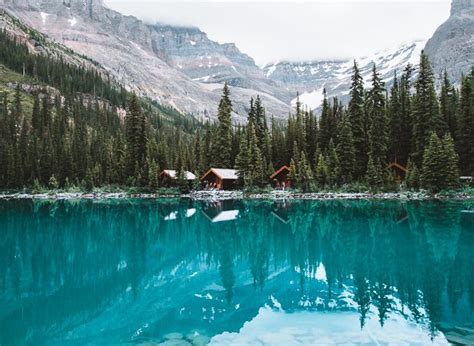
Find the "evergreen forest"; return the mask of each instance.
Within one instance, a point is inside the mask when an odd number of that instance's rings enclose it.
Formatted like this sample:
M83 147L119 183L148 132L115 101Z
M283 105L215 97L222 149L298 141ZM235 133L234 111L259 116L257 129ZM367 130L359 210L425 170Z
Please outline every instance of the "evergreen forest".
M33 188L64 189L76 188L87 191L106 186L156 191L160 188L160 172L164 169L176 169L179 185L184 191L190 187L184 182L185 170L200 176L211 167L237 168L240 186L246 188L266 188L271 184L270 175L285 164L290 168L290 179L293 187L304 192L346 188L396 191L401 185L411 190L426 189L434 192L460 188L460 176L474 176L474 70L463 77L458 88L445 75L438 90L428 57L422 53L418 69L408 64L400 76L395 75L391 89L386 88L380 74L374 64L370 84L367 88L355 60L348 105L325 95L320 114L307 109L299 102L286 121L277 120L267 114L259 95L249 101L247 124L235 124L232 120L232 97L229 86L224 84L216 121L203 123L127 90L96 69L75 65L58 58L30 53L27 47L4 31L0 35L0 67L22 77L14 86L1 88L0 103L0 189L9 191ZM409 169L402 183L387 166L396 163Z

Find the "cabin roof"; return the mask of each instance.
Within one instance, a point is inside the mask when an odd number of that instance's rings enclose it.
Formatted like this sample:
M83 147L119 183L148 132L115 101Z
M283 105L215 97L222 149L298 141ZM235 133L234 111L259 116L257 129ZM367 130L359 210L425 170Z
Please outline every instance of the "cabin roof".
M237 170L231 169L215 168L211 168L205 173L201 179L203 179L212 172L213 173L223 180L236 180L238 179Z
M162 174L165 174L169 176L170 178L175 179L177 178L177 175L176 170L163 170ZM189 180L195 180L196 178L196 176L192 173L188 171L185 171L186 179Z
M408 169L405 167L401 165L396 162L393 162L391 163L386 167L390 169L392 168L396 168L406 173L408 172Z
M272 174L270 178L273 179L277 176L282 172L285 170L290 171L290 169L287 165L283 166Z

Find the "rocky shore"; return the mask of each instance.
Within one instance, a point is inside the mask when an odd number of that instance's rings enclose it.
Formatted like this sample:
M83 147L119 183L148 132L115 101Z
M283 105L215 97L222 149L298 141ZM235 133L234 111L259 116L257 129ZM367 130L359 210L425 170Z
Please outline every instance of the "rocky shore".
M263 193L248 193L239 190L231 191L217 191L208 190L204 191L194 191L189 194L180 194L137 193L115 192L111 193L103 192L90 193L74 192L58 192L40 193L36 194L32 193L0 193L0 200L19 200L23 199L46 200L76 200L80 199L89 200L137 199L147 199L151 200L155 199L188 198L199 201L212 201L244 199L253 200L429 200L433 199L444 200L467 200L474 199L474 195L461 192L450 194L430 194L426 192L415 192L407 191L403 192L381 193L371 193L367 192L361 193L327 192L309 193L301 193L289 191L275 191Z

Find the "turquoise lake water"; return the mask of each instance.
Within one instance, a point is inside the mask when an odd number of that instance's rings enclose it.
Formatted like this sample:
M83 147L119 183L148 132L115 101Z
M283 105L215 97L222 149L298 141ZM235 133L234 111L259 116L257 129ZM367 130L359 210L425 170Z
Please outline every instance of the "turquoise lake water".
M321 201L311 202L230 201L211 203L198 203L187 200L165 201L122 200L118 201L0 201L0 345L31 344L63 345L164 343L169 345L236 344L323 344L348 343L443 344L454 327L472 331L474 320L474 202Z

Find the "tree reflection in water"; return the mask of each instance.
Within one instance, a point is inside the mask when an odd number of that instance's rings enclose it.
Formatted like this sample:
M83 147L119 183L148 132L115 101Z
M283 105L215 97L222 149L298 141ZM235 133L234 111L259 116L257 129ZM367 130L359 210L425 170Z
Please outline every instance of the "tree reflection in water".
M0 344L59 341L66 338L73 340L113 340L117 342L161 338L164 333L178 330L183 333L199 330L211 336L224 331L236 331L255 316L261 306L281 304L283 311L358 311L361 329L369 318L376 318L381 326L395 313L422 326L434 338L443 326L472 323L474 300L474 220L472 202L405 202L355 201L287 202L255 201L196 203L185 200L171 200L163 202L131 200L126 201L37 202L29 201L0 201Z

